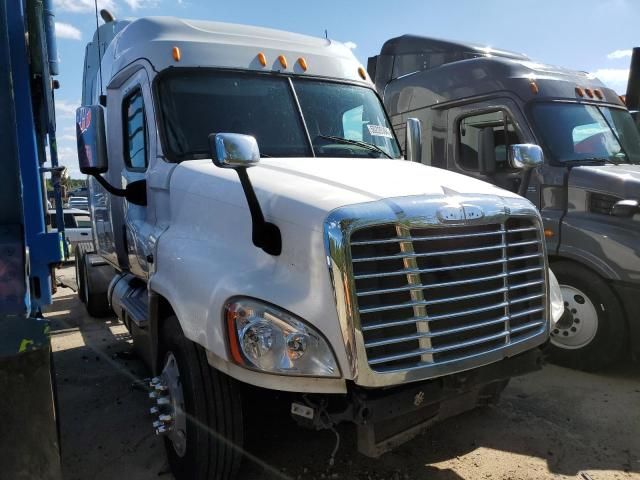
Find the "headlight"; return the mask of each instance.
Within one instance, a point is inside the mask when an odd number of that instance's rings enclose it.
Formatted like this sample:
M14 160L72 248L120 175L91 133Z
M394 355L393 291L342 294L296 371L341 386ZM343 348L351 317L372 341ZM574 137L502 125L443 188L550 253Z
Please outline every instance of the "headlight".
M551 269L549 269L549 286L550 292L551 314L551 328L553 329L562 316L564 312L565 308L561 290L557 279Z
M225 314L229 337L231 356L236 363L246 367L272 373L303 376L322 376L339 377L339 370L333 352L323 337L313 328L292 315L274 306L253 299L241 298L227 304Z

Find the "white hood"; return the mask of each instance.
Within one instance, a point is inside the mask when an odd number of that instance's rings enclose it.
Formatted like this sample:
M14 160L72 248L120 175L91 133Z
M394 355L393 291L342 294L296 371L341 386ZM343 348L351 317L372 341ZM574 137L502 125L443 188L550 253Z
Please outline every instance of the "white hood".
M491 194L501 197L518 197L512 193L485 182L441 169L401 160L337 158L292 158L276 159L268 158L249 170L249 175L267 219L276 223L280 221L291 222L317 230L321 229L328 212L343 206L388 198L418 195L453 195L457 193L474 194ZM172 189L188 190L193 194L246 208L246 202L235 171L215 167L210 160L186 161L177 168L172 181Z

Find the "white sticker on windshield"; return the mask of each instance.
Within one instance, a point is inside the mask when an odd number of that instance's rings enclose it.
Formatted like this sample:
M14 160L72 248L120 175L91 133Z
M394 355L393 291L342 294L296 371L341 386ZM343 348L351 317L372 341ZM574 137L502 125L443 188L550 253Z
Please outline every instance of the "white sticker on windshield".
M393 138L393 136L390 129L384 126L373 124L367 124L367 127L371 136L380 136L384 137Z

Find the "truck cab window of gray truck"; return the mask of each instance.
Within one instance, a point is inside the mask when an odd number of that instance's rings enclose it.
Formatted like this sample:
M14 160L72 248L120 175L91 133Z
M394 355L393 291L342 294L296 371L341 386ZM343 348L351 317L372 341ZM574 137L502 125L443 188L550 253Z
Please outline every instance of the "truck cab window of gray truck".
M467 116L461 119L459 125L459 145L460 153L458 160L462 168L466 170L477 171L484 173L491 172L513 171L509 166L507 155L509 145L522 143L512 121L507 113L502 110L480 113Z
M603 161L619 163L640 163L640 135L629 115L625 110L585 104L565 103L541 103L533 104L531 111L540 139L550 155L551 159L558 162Z
M147 133L146 120L143 96L140 88L137 88L125 98L123 102L124 153L125 164L129 170L144 171L147 166Z
M325 81L291 80L284 76L232 72L200 71L172 71L159 79L157 90L164 126L164 134L168 156L173 161L209 157L207 139L210 133L228 132L252 135L257 139L263 157L301 157L316 156L379 158L399 158L400 152L381 104L374 91L364 87Z

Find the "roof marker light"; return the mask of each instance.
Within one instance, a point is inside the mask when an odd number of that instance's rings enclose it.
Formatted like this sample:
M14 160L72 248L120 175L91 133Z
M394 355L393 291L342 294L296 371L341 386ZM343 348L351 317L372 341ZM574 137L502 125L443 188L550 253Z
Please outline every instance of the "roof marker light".
M257 58L259 62L263 67L266 66L267 62L265 55L261 52L259 54L258 52Z
M361 66L358 68L358 72L360 76L363 80L366 80L366 73L365 69Z
M287 67L287 61L285 56L284 55L280 55L279 54L278 59L282 67L286 69Z
M304 72L305 71L309 68L308 67L306 60L302 57L300 57L297 62Z
M534 94L538 94L539 90L539 88L537 84L534 80L530 80L530 83L529 83L531 91Z
M592 89L588 88L585 88L585 93L586 93L588 97L593 98L593 93Z
M618 97L621 102L625 105L626 105L626 95L621 95Z
M181 58L181 53L179 47L175 46L174 46L172 50L172 54L173 58L176 62L179 62Z
M584 97L584 90L580 87L575 87L575 92L578 96L583 97Z
M597 98L602 100L604 96L602 91L600 89L596 89L595 88L594 93Z

